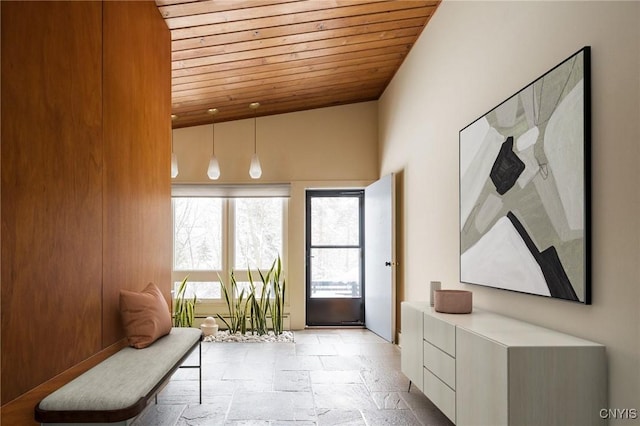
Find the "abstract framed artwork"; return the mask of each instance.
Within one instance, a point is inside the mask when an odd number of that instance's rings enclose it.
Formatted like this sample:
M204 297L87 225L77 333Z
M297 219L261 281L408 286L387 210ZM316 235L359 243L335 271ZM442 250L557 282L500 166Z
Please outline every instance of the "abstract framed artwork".
M460 280L464 283L475 284L589 304L591 300L590 253L590 95L590 47L585 47L460 131Z

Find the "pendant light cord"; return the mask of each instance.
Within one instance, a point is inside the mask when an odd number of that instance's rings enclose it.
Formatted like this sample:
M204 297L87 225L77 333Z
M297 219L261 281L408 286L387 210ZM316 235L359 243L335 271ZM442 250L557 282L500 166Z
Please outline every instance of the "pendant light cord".
M256 102L252 102L249 106L254 112L254 155L257 154L257 109L260 105L260 103Z
M215 156L215 116L218 112L218 108L211 108L206 111L211 115L212 119L212 156Z

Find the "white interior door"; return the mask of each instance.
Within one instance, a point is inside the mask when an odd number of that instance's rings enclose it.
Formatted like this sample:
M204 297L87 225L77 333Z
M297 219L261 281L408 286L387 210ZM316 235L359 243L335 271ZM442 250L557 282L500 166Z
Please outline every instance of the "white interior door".
M395 269L396 265L395 256L395 176L391 174L382 178L365 189L364 215L365 229L365 262L364 285L365 307L365 321L366 327L389 342L394 342L396 331L395 310L396 300Z

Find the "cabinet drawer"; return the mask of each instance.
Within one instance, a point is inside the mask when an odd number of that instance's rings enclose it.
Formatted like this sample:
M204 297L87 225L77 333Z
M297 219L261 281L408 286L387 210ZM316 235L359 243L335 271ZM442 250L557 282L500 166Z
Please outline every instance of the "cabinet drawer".
M424 393L454 424L456 421L455 392L437 377L425 368L423 372L424 376Z
M428 342L424 341L423 344L423 357L424 367L443 381L450 387L455 390L455 359L449 355Z
M428 314L424 314L423 335L424 339L453 357L455 357L455 326L451 324L436 318Z

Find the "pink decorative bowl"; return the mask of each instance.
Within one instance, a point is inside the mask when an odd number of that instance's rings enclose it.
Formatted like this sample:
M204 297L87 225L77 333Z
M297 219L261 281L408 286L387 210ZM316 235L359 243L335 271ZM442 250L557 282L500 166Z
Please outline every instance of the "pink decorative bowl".
M472 312L472 292L461 290L437 290L435 293L435 298L434 307L436 312L456 314L466 314Z

